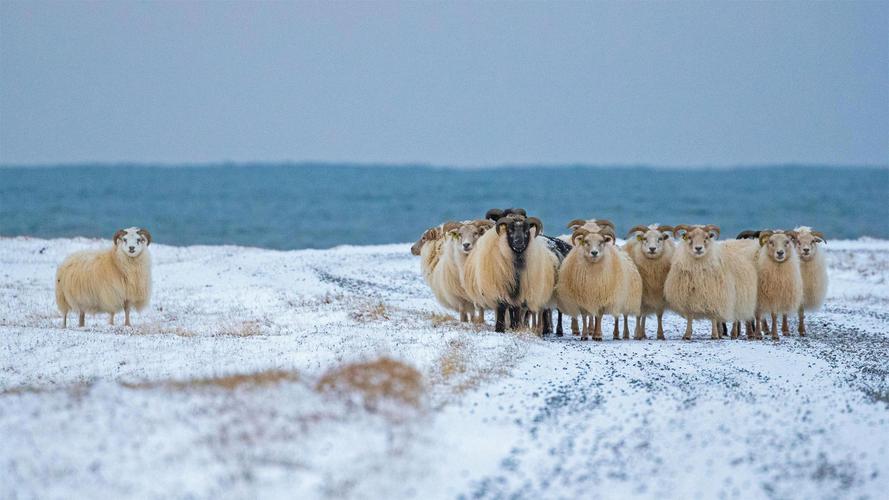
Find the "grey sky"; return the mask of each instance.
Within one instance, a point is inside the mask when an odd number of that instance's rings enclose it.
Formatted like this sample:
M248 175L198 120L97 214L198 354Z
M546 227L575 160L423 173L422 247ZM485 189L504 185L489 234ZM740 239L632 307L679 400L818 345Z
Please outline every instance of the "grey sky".
M483 3L139 3L1 2L0 15L0 164L95 161L186 162L307 160L485 165L509 163L558 163L691 165L780 163L881 164L889 163L889 6L885 3Z

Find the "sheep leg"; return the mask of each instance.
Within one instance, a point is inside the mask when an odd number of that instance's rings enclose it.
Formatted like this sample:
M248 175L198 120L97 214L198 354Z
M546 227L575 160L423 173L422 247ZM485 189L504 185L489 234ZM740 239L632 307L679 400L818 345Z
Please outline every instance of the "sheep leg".
M770 330L768 322L765 316L763 316L760 321L760 333L764 332L768 332Z
M572 316L571 321L571 327L572 335L576 336L580 334L580 328L578 322L577 317Z
M645 317L643 316L637 316L636 321L634 335L635 340L642 340L646 338L645 333L644 327Z
M590 333L589 323L585 315L581 315L581 319L582 333L580 340L584 341L589 339Z
M510 307L510 329L515 330L519 328L522 322L522 318L523 314L521 308L516 306L517 307Z
M659 311L657 315L657 340L665 340L665 336L663 326L663 311ZM643 325L644 327L644 322Z
M805 336L807 332L806 329L804 319L804 311L801 307L798 314L798 331L800 336Z
M753 321L749 321L749 320L745 322L745 330L748 341L755 338L755 320Z
M623 317L623 337L624 341L629 339L628 317L629 316L625 315Z
M558 337L564 336L563 325L563 315L561 311L557 309L557 319L556 336L560 336Z
M777 318L777 314L773 313L771 313L771 331L772 339L777 341L778 339L779 341L778 331Z
M789 335L790 333L789 334L788 318L786 314L782 315L782 322L781 331L783 335Z
M602 341L602 324L604 320L604 315L600 315L596 314L594 318L594 340Z
M721 322L719 326L720 326L719 332L719 336L720 340L723 336L728 336L729 334L728 327L726 322Z
M81 311L80 313L79 311L79 317L78 326L80 327L84 327L85 325L85 312Z
M495 320L495 332L505 332L505 319L507 306L503 303L498 303L496 307Z
M687 324L685 332L683 338L685 340L691 340L692 336L692 323L693 321L691 317L687 317L686 320L687 320Z
M721 339L721 323L717 320L711 320L711 339L716 340Z
M114 318L115 314L114 313L110 313L109 318L109 325L114 325Z
M68 311L63 311L63 329L67 328L67 323Z
M731 333L731 337L732 339L736 339L739 337L741 328L740 323L741 322L734 322L732 328Z
M619 327L620 319L619 315L614 315L614 319L613 340L620 340L620 332Z
M547 335L553 333L552 328L552 309L545 309L542 313L543 317L542 326L542 335Z

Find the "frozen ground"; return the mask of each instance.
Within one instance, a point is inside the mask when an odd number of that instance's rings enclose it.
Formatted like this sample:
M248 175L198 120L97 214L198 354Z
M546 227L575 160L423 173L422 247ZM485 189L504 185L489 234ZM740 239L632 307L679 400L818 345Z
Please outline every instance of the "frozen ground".
M889 241L829 242L832 284L825 310L810 317L810 337L783 337L780 342L710 341L708 327L701 323L692 342L679 341L682 325L674 315L667 320L669 340L584 342L571 337L541 340L526 334L495 334L490 327L465 326L443 318L405 245L283 252L231 247L171 247L153 244L155 287L151 308L134 317L135 327L109 326L104 317L89 317L87 327L62 330L51 292L55 266L72 250L104 246L102 241L5 238L0 239L0 498L206 498L419 497L620 498L637 497L712 498L885 498L889 481Z

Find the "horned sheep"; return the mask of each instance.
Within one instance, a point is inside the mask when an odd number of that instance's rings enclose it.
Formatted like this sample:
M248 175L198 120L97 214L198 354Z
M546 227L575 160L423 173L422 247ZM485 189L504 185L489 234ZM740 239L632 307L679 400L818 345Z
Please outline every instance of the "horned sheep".
M757 254L756 263L758 277L757 318L761 318L770 313L772 319L771 332L773 341L778 339L777 316L789 314L799 310L803 293L803 284L800 272L800 263L794 244L796 233L779 231L762 231L759 236L760 249ZM761 335L761 331L757 331L757 336Z
M826 296L828 284L827 263L824 253L819 246L826 241L824 234L807 226L800 226L795 229L796 237L796 245L799 250L800 268L803 285L803 292L801 305L798 312L798 331L800 335L806 335L805 318L805 312L819 309L822 305Z
M63 316L63 328L67 326L67 316L70 311L77 311L79 315L79 326L84 327L86 314L109 313L109 324L114 324L114 315L122 310L125 315L125 325L130 326L130 310L141 311L149 304L151 292L151 259L148 247L152 241L150 233L146 229L131 227L116 231L112 239L113 247L101 250L87 250L76 252L66 257L57 270L55 295L57 305Z
M675 251L675 245L672 238L672 226L653 224L648 226L639 225L630 229L624 250L634 261L642 280L642 301L641 305L642 315L641 333L644 338L645 330L646 315L653 314L657 317L657 339L665 339L663 327L663 315L667 307L667 302L664 296L664 283L669 272L673 255Z

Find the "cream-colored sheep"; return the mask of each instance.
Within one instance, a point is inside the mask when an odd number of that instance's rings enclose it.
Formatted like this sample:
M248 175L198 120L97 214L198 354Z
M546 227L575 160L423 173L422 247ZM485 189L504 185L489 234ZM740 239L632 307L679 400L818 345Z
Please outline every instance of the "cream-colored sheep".
M555 285L559 258L552 253L542 239L537 237L542 231L542 223L536 217L527 217L517 214L510 214L499 219L495 225L495 231L487 231L477 241L475 250L467 257L463 274L463 285L468 295L476 306L484 308L493 308L497 311L495 331L504 331L507 306L513 310L510 320L512 328L518 328L520 321L519 309L523 307L534 313L539 313L550 303Z
M614 233L608 228L595 232L583 227L578 227L574 232L572 240L574 247L563 262L559 270L558 283L556 290L556 301L560 310L572 316L581 316L583 320L582 340L587 340L591 335L594 340L602 340L602 318L604 314L617 316L624 314L637 316L637 332L640 325L639 319L641 304L641 280L630 258L622 256L620 250L614 246ZM572 323L572 330L577 328L576 323ZM620 337L615 330L615 339Z
M681 231L682 243L678 245L664 287L665 296L670 308L686 318L687 322L684 339L689 340L692 334L692 323L694 319L709 319L711 323L711 338L718 339L722 337L720 322L746 321L753 318L755 311L756 283L755 279L756 273L752 252L743 246L724 246L715 240L719 237L719 228L713 225L699 226L678 225L674 229L674 235Z
M473 303L466 293L462 284L463 269L467 258L473 250L478 239L489 229L494 225L491 221L483 220L465 221L454 227L449 227L441 243L441 256L431 272L429 279L430 286L439 302L444 306L458 312L462 321L484 322L484 309L477 310Z
M735 339L739 337L741 329L741 322L752 326L754 324L757 296L758 280L755 263L759 245L755 240L728 240L722 243L726 266L735 280L735 298L733 326L731 333L731 338ZM748 340L758 336L754 328L748 328L747 333Z
M77 252L67 257L58 268L56 276L56 303L63 316L63 328L67 326L67 315L71 310L79 312L79 326L85 326L85 314L110 313L109 323L113 325L115 313L123 310L125 315L125 325L130 327L130 310L140 311L149 304L151 289L151 260L148 248L151 242L151 236L148 230L132 227L117 231L113 237L113 247L105 250Z
M789 314L799 310L803 293L803 284L800 272L799 260L794 244L795 233L762 231L759 238L760 247L756 260L758 277L757 318L763 318L766 314L770 314L772 319L771 332L773 340L778 340L777 316Z
M803 285L803 294L800 308L798 312L798 331L800 335L806 335L805 318L805 312L818 310L822 306L826 296L828 285L827 263L824 253L819 246L827 241L822 233L807 226L800 226L793 231L797 234L796 243L800 260L800 268ZM787 331L785 315L783 329Z
M657 339L665 339L663 327L663 315L667 307L667 302L664 296L664 284L669 271L675 249L675 245L672 239L672 227L661 225L653 224L649 226L636 226L630 230L624 249L632 258L642 279L642 317L641 334L645 336L646 315L655 313L657 320Z

